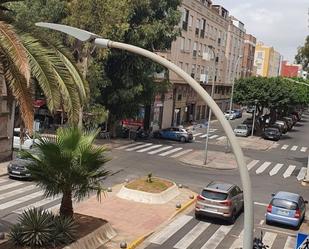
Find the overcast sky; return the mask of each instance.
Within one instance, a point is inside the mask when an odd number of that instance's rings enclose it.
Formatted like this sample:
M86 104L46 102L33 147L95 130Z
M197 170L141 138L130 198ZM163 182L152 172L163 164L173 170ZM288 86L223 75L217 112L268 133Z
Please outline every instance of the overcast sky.
M258 41L263 41L267 45L272 46L287 59L293 62L297 49L297 47L304 44L305 38L309 33L308 25L308 16L309 0L213 0L213 4L220 4L229 10L230 14L234 16L244 23L248 34L250 33L257 37Z

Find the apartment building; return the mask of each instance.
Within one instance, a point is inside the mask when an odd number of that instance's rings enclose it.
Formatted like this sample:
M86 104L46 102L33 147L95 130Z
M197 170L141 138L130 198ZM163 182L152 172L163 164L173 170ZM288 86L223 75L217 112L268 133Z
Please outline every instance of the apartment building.
M289 62L285 60L286 61L282 61L281 66L281 76L290 78L297 77L303 77L303 68L301 64L297 64L289 63Z
M228 83L233 84L235 80L236 79L240 78L241 74L242 63L242 59L244 52L244 44L246 31L243 23L234 17L232 15L229 20L228 31L226 49L226 56L227 64L226 77L225 82Z
M244 48L242 62L241 77L244 78L254 76L256 75L256 68L254 65L254 59L256 43L256 39L253 35L249 34L245 34L244 39Z
M230 84L225 83L226 59L225 53L229 20L229 12L221 6L212 4L211 0L183 0L181 8L182 16L180 26L182 31L180 36L173 42L170 51L160 54L171 61L176 64L190 75L206 89L210 94L213 81L216 85L214 98L222 109L225 109L228 104L228 96L230 93ZM153 128L164 128L173 125L183 124L192 121L206 120L207 110L206 105L186 82L173 72L169 72L169 78L173 85L173 89L162 98L156 98L154 106Z
M280 75L281 64L282 58L281 54L278 52L272 47L270 47L265 45L261 42L259 42L256 47L255 51L254 64L255 65L257 69L257 73L256 74L257 76L270 77L276 77Z

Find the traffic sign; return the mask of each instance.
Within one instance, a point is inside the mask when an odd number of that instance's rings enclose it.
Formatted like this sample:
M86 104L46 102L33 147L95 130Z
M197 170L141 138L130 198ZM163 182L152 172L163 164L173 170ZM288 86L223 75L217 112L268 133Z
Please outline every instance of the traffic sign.
M295 249L309 249L309 234L299 233L297 235L296 245Z

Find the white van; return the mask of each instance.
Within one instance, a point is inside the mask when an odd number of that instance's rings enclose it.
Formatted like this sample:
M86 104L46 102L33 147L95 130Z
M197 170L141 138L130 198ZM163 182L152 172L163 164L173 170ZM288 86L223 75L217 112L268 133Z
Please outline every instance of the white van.
M21 149L26 149L24 150L31 149L33 145L33 144L38 142L40 140L36 139L33 140L27 132L24 135L24 142L21 146ZM14 135L13 148L16 149L20 149L20 142L21 144L20 137L20 128L14 128Z

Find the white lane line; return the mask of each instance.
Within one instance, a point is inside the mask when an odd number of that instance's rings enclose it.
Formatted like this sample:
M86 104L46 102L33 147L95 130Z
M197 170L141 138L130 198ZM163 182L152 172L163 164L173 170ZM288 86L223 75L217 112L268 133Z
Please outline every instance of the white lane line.
M254 160L250 162L247 166L247 167L249 171L261 160Z
M147 143L145 144L144 144L137 146L126 149L126 151L130 151L137 150L142 148L147 147L152 145L152 143Z
M219 135L213 135L209 137L209 139L213 139L219 137Z
M265 203L255 202L253 203L256 205L266 207L269 205Z
M285 178L290 177L296 167L295 165L289 165L289 166L285 172L284 171L283 177Z
M38 208L43 206L47 204L56 200L61 200L61 198L55 198L49 197L51 198L45 198L39 201L34 203L21 208L13 212L19 214L20 214L24 212L25 210L33 208ZM58 203L56 204L54 205L56 205L60 204Z
M193 138L194 137L204 134L202 133L195 133L197 134L193 134Z
M216 140L220 141L225 139L226 137L227 136L222 136L216 139Z
M150 147L139 150L136 152L144 152L157 148L163 146L161 145L152 145L154 146L150 146Z
M150 240L151 243L160 245L164 243L166 241L180 229L186 224L193 218L192 216L184 215L178 218L165 227L164 229L159 232L153 237Z
M128 148L134 146L139 145L144 143L140 142L138 143L133 143L119 147L115 148L115 149L119 150Z
M12 182L8 184L1 186L0 187L0 191L15 187L20 185L25 184L23 182L15 181L16 182Z
M29 201L31 199L33 199L40 196L43 196L44 192L45 191L39 191L34 193L18 198L13 200L2 204L0 206L0 210L6 209L7 208L12 207L16 205L21 204L21 203Z
M158 153L162 151L167 150L173 147L174 146L167 146L163 147L159 149L149 152L147 153L151 155Z
M159 154L159 156L166 156L174 153L178 151L184 149L181 147L177 147L179 148L175 148L166 152Z
M210 132L214 132L218 130L219 129L214 129L210 128L209 131Z
M291 149L291 151L296 151L298 147L299 146L293 146Z
M264 244L269 246L269 248L271 248L277 236L277 234L275 233L270 232L266 232L263 238L263 242L266 243Z
M171 158L177 158L178 157L186 154L193 151L192 149L188 149L183 151L182 151L171 156Z
M228 226L224 226L222 225L210 238L201 248L202 249L213 249L217 248L217 247L230 231L233 227L233 225Z
M174 246L174 248L179 249L187 249L193 242L194 241L209 227L210 223L200 221L195 227Z
M202 138L205 138L209 135L207 134L205 134L198 137Z
M271 164L271 162L265 162L256 170L256 174L260 174L266 170Z
M276 175L283 166L285 164L277 163L269 173L270 176Z
M286 145L286 144L281 147L282 150L286 150L289 146L290 145Z
M263 225L264 224L264 220L261 220L259 224L259 225Z
M243 240L244 230L242 230L240 234L236 240L235 240L230 248L231 249L237 249L241 248L243 244Z
M306 152L308 148L306 147L302 147L300 151L302 152Z
M297 180L300 181L304 179L307 171L307 167L302 167L300 171L299 172L298 177L297 175Z
M296 242L296 238L291 236L288 236L285 244L284 249L294 249L295 247Z
M0 200L2 200L9 197L15 196L15 195L23 193L27 191L32 190L36 188L38 188L34 185L29 185L31 186L27 186L23 188L20 188L16 190L4 193L5 194L0 195Z

